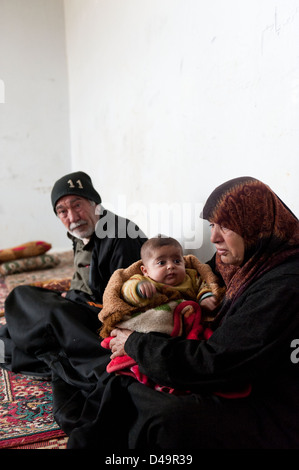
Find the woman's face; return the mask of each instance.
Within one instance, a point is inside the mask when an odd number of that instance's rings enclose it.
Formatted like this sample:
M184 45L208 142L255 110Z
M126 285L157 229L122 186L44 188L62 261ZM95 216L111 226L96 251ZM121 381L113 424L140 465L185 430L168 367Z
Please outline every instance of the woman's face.
M225 264L229 264L239 266L243 263L244 259L245 247L244 239L240 235L233 231L229 229L214 223L210 223L211 231L211 235L210 240L215 246L217 251L221 258L221 261Z

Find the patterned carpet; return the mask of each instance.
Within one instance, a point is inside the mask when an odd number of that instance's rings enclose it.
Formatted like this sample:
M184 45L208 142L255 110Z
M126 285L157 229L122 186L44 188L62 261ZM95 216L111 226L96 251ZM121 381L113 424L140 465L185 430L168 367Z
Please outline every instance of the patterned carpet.
M8 290L5 282L5 278L2 276L0 276L0 325L5 323L4 314L4 303L6 298L8 294Z
M54 420L52 412L52 391L50 382L35 380L20 374L14 374L6 370L0 369L0 448L10 448L31 443L35 444L57 438L65 435L60 429Z
M66 449L67 438L54 419L52 411L52 395L51 382L38 380L21 374L15 374L0 368L0 449ZM57 288L61 285L65 286L71 277L73 270L73 262L72 251L60 254L61 261L58 267L42 271L28 272L4 277L0 277L0 326L5 324L4 302L9 292L18 285L30 284L41 285L53 289Z

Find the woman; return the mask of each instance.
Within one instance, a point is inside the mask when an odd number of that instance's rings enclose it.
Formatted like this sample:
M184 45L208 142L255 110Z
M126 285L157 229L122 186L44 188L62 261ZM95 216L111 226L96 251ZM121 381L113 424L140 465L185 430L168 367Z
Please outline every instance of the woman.
M228 181L214 190L204 206L202 217L211 223L211 240L215 245L217 252L211 264L215 272L222 277L227 289L225 299L214 323L214 332L207 342L166 337L155 333L146 334L116 329L111 334L115 337L111 342L113 357L124 352L136 360L141 371L156 382L188 393L173 395L153 390L126 376L110 376L106 383L99 381L93 396L88 398L89 405L99 403L96 415L92 422L82 413L76 430L70 432L69 447L92 447L101 444L103 449L112 448L166 449L235 448L299 448L299 365L292 350L294 339L299 339L299 222L293 214L267 186L254 178L244 177Z

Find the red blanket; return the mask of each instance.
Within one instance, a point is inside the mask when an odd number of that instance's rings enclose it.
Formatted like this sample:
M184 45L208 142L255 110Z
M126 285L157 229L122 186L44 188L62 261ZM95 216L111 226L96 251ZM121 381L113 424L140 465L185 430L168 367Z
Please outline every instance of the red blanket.
M203 326L201 322L201 308L195 301L181 301L175 308L173 314L173 328L171 333L171 337L182 336L187 339L192 340L208 340L214 332L211 329ZM173 394L182 394L191 393L188 391L180 391L170 387L156 384L144 374L140 370L138 364L128 355L119 356L111 360L107 367L107 372L133 376L140 382L155 389L155 390ZM251 392L251 386L250 384L239 390L227 391L223 392L219 391L213 393L224 398L243 398L248 396ZM106 337L101 343L102 347L109 348L111 337Z

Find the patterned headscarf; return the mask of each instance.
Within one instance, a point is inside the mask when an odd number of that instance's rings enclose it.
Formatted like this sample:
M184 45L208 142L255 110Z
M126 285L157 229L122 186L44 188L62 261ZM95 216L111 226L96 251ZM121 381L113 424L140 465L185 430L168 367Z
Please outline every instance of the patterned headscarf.
M239 266L225 265L217 253L216 258L216 268L221 275L227 287L226 300L234 301L252 282L274 267L282 263L288 258L299 253L299 223L296 217L268 186L258 180L251 177L240 177L229 181L216 188L208 198L201 215L205 219L217 224L222 225L242 236L245 244L245 254L243 264Z

